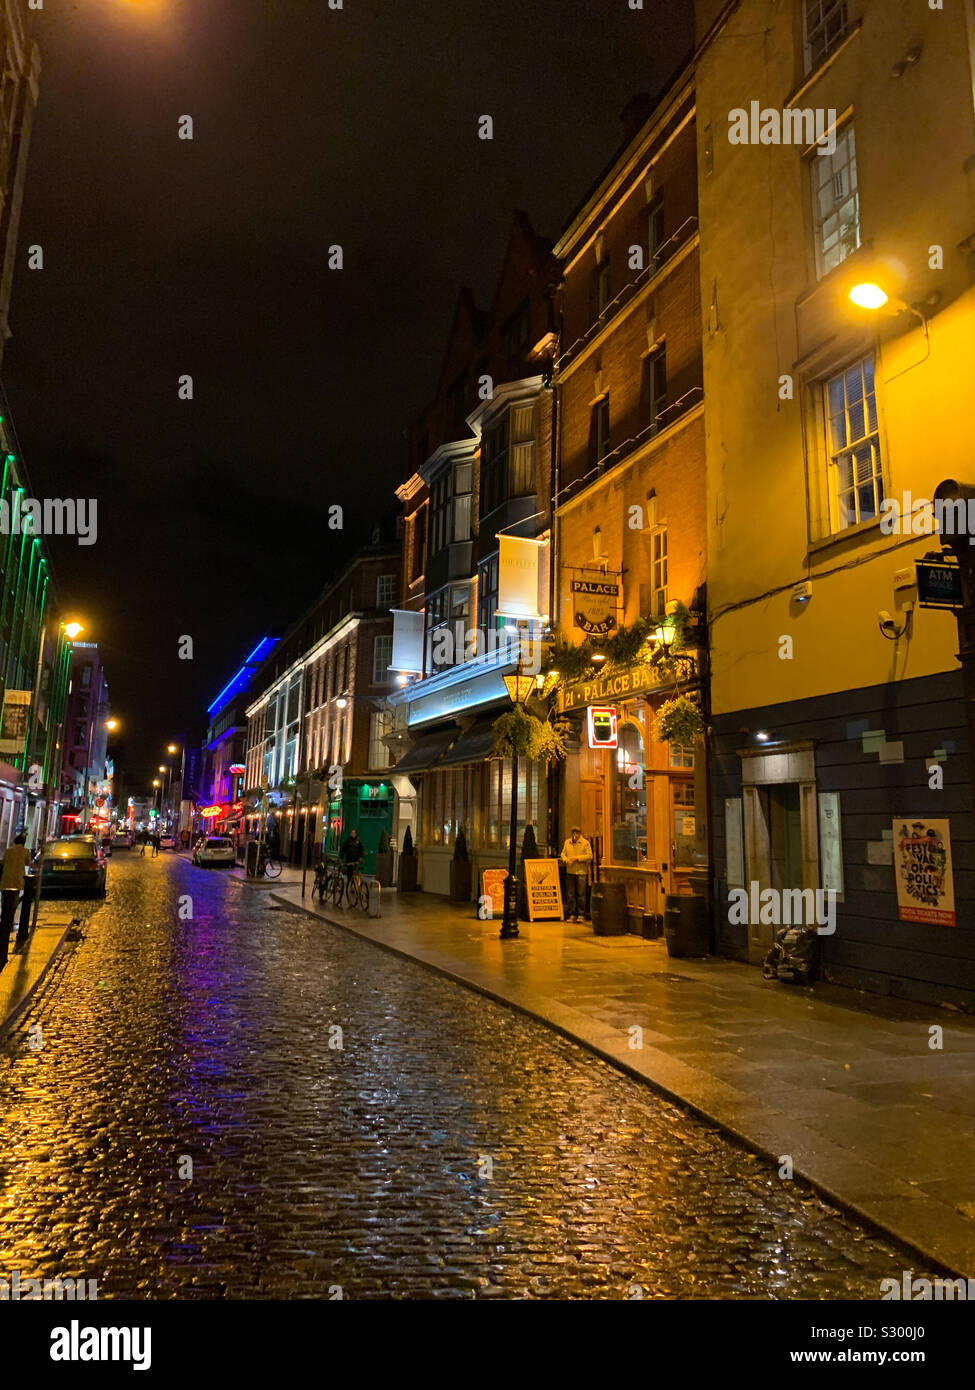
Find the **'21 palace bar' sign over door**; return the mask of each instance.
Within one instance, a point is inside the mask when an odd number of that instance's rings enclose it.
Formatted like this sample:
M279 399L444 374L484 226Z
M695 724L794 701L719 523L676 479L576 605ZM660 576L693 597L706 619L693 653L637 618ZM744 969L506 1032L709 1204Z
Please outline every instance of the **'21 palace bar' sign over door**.
M625 699L672 684L670 674L649 663L643 663L620 672L608 673L566 687L561 696L561 711L570 712L592 705L601 705ZM682 660L686 663L680 678L692 681L696 679L696 661L682 653Z

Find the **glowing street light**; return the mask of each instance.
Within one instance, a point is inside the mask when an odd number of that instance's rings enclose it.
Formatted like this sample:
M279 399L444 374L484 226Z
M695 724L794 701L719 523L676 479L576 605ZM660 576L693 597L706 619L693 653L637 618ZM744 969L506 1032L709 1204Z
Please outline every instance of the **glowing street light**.
M870 282L865 282L853 286L850 290L848 296L851 302L862 308L875 311L885 306L888 302L890 296L879 286Z
M66 624L64 630L69 639L73 641L77 638L78 634L84 630L83 625L73 620L71 623Z

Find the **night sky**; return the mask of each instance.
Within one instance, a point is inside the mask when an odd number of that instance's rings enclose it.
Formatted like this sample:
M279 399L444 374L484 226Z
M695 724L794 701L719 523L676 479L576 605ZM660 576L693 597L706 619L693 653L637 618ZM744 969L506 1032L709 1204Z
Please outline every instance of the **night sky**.
M403 429L432 397L457 290L466 283L487 303L515 207L525 209L539 233L554 237L621 142L620 112L633 93L659 90L693 41L691 0L646 0L642 14L619 0L350 0L337 12L324 0L48 0L34 19L43 63L2 375L35 496L97 498L98 541L87 548L57 536L49 542L64 606L102 646L115 711L124 724L127 773L149 777L168 740L204 721L206 707L265 630L294 620L381 511L396 506L392 490L404 475ZM327 509L335 502L345 507L346 536L327 531ZM329 272L325 253L333 242L344 247L345 269ZM494 142L477 140L477 117L494 116ZM44 270L27 269L27 247L43 246ZM177 659L179 635L194 637L194 660ZM195 399L179 401L176 384L192 373ZM183 114L194 117L193 141L176 138Z

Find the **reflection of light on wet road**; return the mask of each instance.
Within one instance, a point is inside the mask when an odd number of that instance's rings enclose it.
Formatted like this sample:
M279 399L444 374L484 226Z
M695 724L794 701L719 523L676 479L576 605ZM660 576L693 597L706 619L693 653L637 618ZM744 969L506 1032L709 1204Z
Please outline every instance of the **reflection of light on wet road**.
M305 915L269 910L268 896L172 857L117 856L110 864L109 899L88 924L86 942L68 952L8 1048L0 1079L7 1179L0 1201L0 1270L97 1278L100 1296L326 1296L335 1283L354 1296L625 1297L633 1284L657 1297L878 1297L879 1282L906 1259L698 1122L539 1026ZM30 1022L41 1022L45 1046L34 1053L22 1044ZM178 895L192 895L193 919L179 920ZM339 1026L343 1049L328 1044Z

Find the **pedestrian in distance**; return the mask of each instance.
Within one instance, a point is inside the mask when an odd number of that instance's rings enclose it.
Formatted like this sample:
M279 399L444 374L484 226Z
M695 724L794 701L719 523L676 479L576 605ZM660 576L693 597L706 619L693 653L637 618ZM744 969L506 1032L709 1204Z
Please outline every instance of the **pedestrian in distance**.
M151 837L152 849L152 857L156 857L158 854L160 846L160 836L158 832L154 832Z
M140 856L144 858L147 843L149 838L147 830L143 829L140 835Z
M572 827L569 838L565 841L560 857L566 868L566 901L565 920L578 921L585 916L586 894L590 863L594 860L591 845L582 835L580 827Z
M5 852L0 880L0 943L0 971L4 968L8 960L9 942L17 905L25 885L29 853L26 848L25 835L19 834Z

